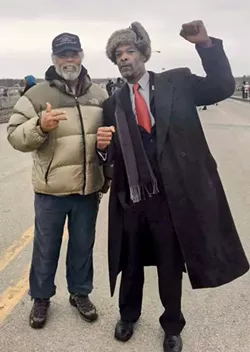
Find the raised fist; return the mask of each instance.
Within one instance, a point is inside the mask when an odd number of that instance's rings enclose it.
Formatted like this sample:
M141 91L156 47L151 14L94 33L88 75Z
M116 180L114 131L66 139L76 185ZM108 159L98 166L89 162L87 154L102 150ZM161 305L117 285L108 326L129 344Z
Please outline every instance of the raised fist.
M194 44L201 44L206 46L210 46L212 45L212 41L209 37L207 33L207 31L202 21L198 20L199 21L194 21L189 23L183 24L180 33L181 36L188 41Z

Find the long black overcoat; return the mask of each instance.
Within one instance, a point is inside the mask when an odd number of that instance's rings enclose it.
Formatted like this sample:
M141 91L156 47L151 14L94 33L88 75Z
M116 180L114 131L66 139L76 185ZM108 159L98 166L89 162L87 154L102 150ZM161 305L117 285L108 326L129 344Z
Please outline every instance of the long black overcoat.
M196 106L209 105L223 100L231 96L235 88L235 83L228 60L223 49L222 41L213 38L214 47L210 48L197 48L207 77L200 77L192 74L188 68L182 68L168 71L158 74L150 72L151 89L151 109L154 113L156 122L158 163L164 184L170 211L191 284L193 288L202 288L217 287L233 280L247 272L250 267L241 244L218 173L216 163L208 147L198 115ZM109 220L108 241L109 269L111 296L114 293L117 277L123 266L123 259L126 255L123 245L123 213L126 206L124 195L128 190L125 168L117 134L115 134L113 142L108 151L108 163L114 161L114 169L109 206ZM115 125L114 111L115 107L115 99L113 95L104 104L104 121L106 126ZM120 91L124 110L134 118L128 88L126 83ZM154 265L153 253L150 244L145 244L145 265Z

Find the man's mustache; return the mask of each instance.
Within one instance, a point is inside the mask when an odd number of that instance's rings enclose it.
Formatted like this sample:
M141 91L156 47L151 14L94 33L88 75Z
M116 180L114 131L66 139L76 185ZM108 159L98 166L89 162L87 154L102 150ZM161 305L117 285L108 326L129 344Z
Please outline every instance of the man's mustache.
M132 67L132 65L130 64L124 64L119 66L121 67L119 68L123 68Z

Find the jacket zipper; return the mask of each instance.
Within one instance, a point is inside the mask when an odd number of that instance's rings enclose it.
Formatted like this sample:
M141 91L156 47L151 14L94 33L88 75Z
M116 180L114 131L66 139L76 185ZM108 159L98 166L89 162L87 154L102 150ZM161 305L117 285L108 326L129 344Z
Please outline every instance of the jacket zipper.
M51 166L53 159L53 155L52 157L47 168L45 175L45 181L47 185L48 182L48 176Z
M85 134L83 122L83 119L80 107L79 101L77 96L75 96L75 98L76 104L80 119L81 129L82 134L83 150L83 194L85 193L86 183L86 151Z

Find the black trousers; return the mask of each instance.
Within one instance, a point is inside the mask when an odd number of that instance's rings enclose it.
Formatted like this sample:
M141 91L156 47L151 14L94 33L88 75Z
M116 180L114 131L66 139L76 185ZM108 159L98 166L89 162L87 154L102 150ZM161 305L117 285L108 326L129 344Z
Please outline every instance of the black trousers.
M185 325L185 320L181 311L182 279L184 264L183 259L178 242L169 211L168 204L165 196L157 195L129 209L124 211L124 224L125 232L124 245L123 249L128 256L122 274L119 297L119 305L121 318L126 321L135 322L139 319L141 312L143 293L144 278L143 249L147 240L151 253L156 258L156 262L158 274L158 282L160 298L165 310L160 319L160 323L165 332L169 334L176 335L180 333Z

